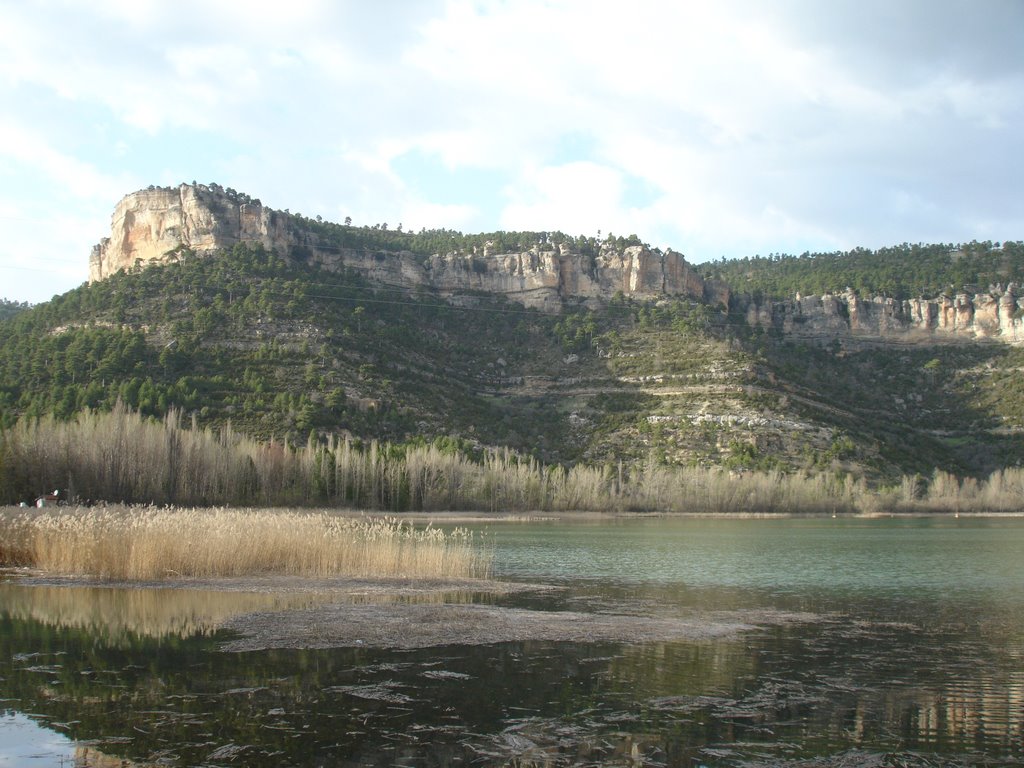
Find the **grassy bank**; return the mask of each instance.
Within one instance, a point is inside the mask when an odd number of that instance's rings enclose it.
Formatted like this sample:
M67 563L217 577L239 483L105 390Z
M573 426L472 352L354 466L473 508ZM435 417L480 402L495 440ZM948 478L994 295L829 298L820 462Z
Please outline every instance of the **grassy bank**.
M84 575L116 580L147 580L180 577L243 576L277 574L316 577L341 576L424 578L475 578L488 576L489 558L466 531L445 532L432 527L418 528L391 518L346 518L324 511L205 509L158 509L150 507L117 506L90 508L75 507L42 509L6 508L0 512L0 565L32 566L53 574Z
M983 479L962 479L939 471L928 477L906 477L900 485L878 489L850 476L772 471L733 473L714 467L667 466L651 462L642 465L548 466L509 451L489 451L476 458L436 445L395 445L338 441L293 446L278 442L260 442L234 433L184 426L180 416L173 412L161 421L151 420L120 406L108 413L82 413L74 421L62 422L51 417L22 421L0 435L0 502L11 504L30 500L45 489L62 488L68 497L126 503L190 506L243 505L258 507L327 507L395 511L643 511L699 513L808 514L914 512L1008 513L1024 511L1024 468L1003 469Z

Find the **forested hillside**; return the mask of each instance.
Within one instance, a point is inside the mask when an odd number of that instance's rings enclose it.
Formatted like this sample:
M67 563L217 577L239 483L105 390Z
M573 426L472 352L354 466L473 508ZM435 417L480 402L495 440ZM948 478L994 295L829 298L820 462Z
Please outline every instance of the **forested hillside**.
M84 286L11 319L0 345L0 401L7 424L20 415L34 417L51 411L65 420L83 408L109 409L118 399L147 415L160 416L176 405L206 424L234 423L235 428L259 437L289 437L305 441L308 432L319 430L399 440L418 432L466 431L474 424L485 426L496 443L504 437L502 406L479 396L469 384L495 368L489 349L494 339L510 364L531 349L543 355L553 320L494 303L478 309L459 309L433 296L415 297L373 288L354 276L293 267L264 249L241 246L216 258L198 258ZM507 342L514 336L523 341L521 349Z
M954 293L969 285L983 291L993 284L1024 283L1024 242L995 243L987 242L962 244L902 245L874 250L859 248L849 252L805 253L798 256L778 254L705 263L697 267L704 277L721 279L737 291L769 299L788 299L798 293L807 294L837 293L850 287L863 296L885 296L897 299L922 297L931 298L946 292Z
M551 315L488 295L464 293L451 302L425 289L411 293L371 284L352 272L328 272L288 261L257 246L240 246L217 255L197 256L90 284L0 321L0 409L4 429L51 414L67 422L86 410L108 412L119 402L151 419L180 412L185 423L298 446L380 440L396 446L431 444L477 457L503 449L550 464L598 466L614 474L632 467L686 467L814 473L892 483L907 472L928 476L936 470L978 476L1023 462L1024 351L1001 343L948 343L936 346L813 344L754 328L724 308L676 298L650 302L616 298L601 308L570 307ZM1015 260L1020 248L1013 244L963 259L978 276L993 253ZM836 256L834 263L862 285L880 285L877 271L863 276ZM790 263L812 267L833 262L811 258L765 262L764 274Z
M13 316L22 311L29 308L29 304L25 302L19 302L6 299L0 299L0 320L3 320Z

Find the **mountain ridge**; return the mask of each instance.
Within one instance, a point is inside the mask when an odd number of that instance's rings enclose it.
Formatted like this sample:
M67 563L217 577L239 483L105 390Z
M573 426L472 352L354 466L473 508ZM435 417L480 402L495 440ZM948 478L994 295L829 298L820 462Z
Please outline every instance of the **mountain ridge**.
M5 426L50 414L71 421L85 409L108 411L119 401L147 417L162 418L175 408L198 425L296 444L337 440L441 441L488 451L509 449L551 463L566 465L675 465L747 470L843 473L879 482L904 473L930 475L935 469L979 476L1023 460L1024 396L1020 386L1021 348L999 343L861 345L796 337L754 326L727 308L675 296L643 301L621 295L594 309L569 303L558 315L528 309L500 295L464 293L453 304L436 291L395 292L352 270L333 272L250 243L228 249L111 276L6 319L0 343L0 415Z
M507 233L466 237L443 231L432 242L434 249L414 251L418 235L387 229L338 225L264 207L259 200L216 184L191 184L163 188L153 187L126 195L114 208L110 234L94 247L89 259L90 283L120 272L214 252L240 244L258 244L285 257L336 272L350 270L379 285L414 291L426 288L451 301L460 301L466 292L481 292L505 297L524 306L558 314L570 306L598 307L619 296L643 301L681 297L714 306L719 305L740 316L749 326L804 339L842 339L851 343L884 339L927 344L937 340L996 340L1016 345L1024 344L1024 291L1016 281L992 285L986 290L963 287L930 297L863 296L849 288L772 301L739 292L721 279L702 275L678 251L653 249L635 238L572 238L556 233L514 233L510 244L501 241Z
M583 303L610 299L617 293L641 299L676 296L728 304L729 297L723 286L704 280L677 251L653 249L641 244L602 243L595 251L576 247L571 239L549 240L538 232L538 241L517 251L505 250L488 241L467 251L458 248L419 256L407 248L390 249L346 244L359 238L355 228L306 219L301 216L264 207L259 200L216 185L183 184L176 188L153 188L128 194L114 208L110 235L93 248L89 261L89 282L99 281L117 272L181 259L183 252L202 253L228 248L239 243L258 244L287 256L331 271L354 270L373 282L411 290L427 287L447 296L471 290L506 296L528 307L559 312L567 301Z
M902 284L896 294L868 300L855 290L782 299L755 286L769 285L776 264L740 264L751 292L730 291L721 277L732 265L690 266L678 256L681 293L666 292L663 254L631 237L575 238L559 233L494 233L482 235L339 225L272 211L229 189L186 186L131 197L115 214L113 235L94 252L96 266L114 267L113 254L129 255L124 267L0 322L0 428L29 425L52 413L59 424L122 405L150 419L176 414L197 426L291 446L383 442L397 447L434 442L481 456L507 451L552 465L617 468L673 466L823 475L881 484L939 471L975 477L1024 463L1024 348L1001 330L1018 328L1020 306L1013 310L1024 247L1012 243L995 256L981 243L953 261L944 245L892 251L907 263L884 262L899 279L864 265L864 256L789 261L827 287L840 275L861 288ZM941 289L925 301L947 308L948 324L915 328L905 313L915 306L905 275L916 273L926 257L933 262L918 284L947 284L946 262L958 277L1005 279L998 291L969 290L970 306ZM537 258L537 273L554 281L523 293L520 258ZM624 270L628 253L650 254ZM485 292L487 282L515 290Z

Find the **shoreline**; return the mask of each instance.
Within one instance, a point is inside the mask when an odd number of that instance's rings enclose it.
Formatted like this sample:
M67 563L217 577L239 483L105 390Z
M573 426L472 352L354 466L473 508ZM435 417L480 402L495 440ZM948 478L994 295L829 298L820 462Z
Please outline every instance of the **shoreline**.
M337 510L338 514L348 516L384 516L412 522L456 524L461 523L485 523L489 522L522 523L655 519L704 519L769 520L826 519L861 520L910 519L1024 519L1024 509L1011 512L958 512L953 511L883 512L838 512L834 513L816 512L652 512L556 511L514 512L447 511L427 512L379 512L352 510Z
M652 511L546 510L489 512L480 510L397 511L309 506L282 507L278 506L217 505L205 507L177 506L169 505L157 509L224 510L261 512L326 513L347 518L393 518L401 521L431 523L457 523L586 521L650 519L724 519L749 520L826 519L844 519L848 520L944 518L953 519L1024 519L1024 508L1012 511L974 511L936 510L857 512L842 511L824 512L780 511L776 512ZM51 511L58 509L72 510L115 507L154 508L151 504L98 503L90 506L72 505L45 508ZM20 507L12 505L2 505L0 511L36 511L35 507Z

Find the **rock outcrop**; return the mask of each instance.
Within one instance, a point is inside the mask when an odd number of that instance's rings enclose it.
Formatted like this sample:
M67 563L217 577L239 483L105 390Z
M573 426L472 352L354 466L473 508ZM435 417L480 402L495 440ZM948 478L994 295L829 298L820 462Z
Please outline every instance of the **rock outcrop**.
M259 243L290 258L305 260L331 270L353 269L374 282L412 290L421 287L434 289L457 300L469 290L500 294L529 307L558 312L566 300L601 302L619 294L644 299L679 296L729 305L730 295L724 286L704 282L679 253L632 246L621 248L605 243L596 256L582 254L565 245L539 244L524 252L498 253L484 247L482 253L444 253L424 258L405 251L383 251L328 246L299 217L264 207L259 201L215 185L184 184L177 188L152 188L129 194L118 203L112 216L111 235L93 248L90 260L90 282L101 280L117 272L178 260L182 252L207 253L242 243Z
M204 185L183 185L177 188L151 188L130 194L120 201L112 214L111 235L93 248L89 266L89 282L101 280L117 272L175 260L182 249L204 252L230 247L240 242L259 242L269 248L290 248L301 241L291 230L288 216L263 207L259 201Z
M620 295L642 299L682 296L743 312L748 325L808 339L895 339L924 342L945 339L996 339L1016 344L1024 343L1024 290L1015 284L931 299L861 298L851 291L819 296L799 296L787 302L759 303L731 296L727 286L702 279L679 252L654 250L640 245L621 247L605 242L596 255L580 253L569 244L540 243L523 252L498 252L490 245L474 252L437 253L426 257L409 252L339 247L322 241L305 218L264 207L260 201L217 185L184 184L176 188L151 188L127 195L114 209L110 236L94 247L90 259L90 282L101 280L119 271L174 261L186 252L205 254L241 243L258 243L291 259L307 261L332 271L353 270L375 283L412 290L422 287L433 289L455 301L472 301L466 296L476 291L503 295L523 305L558 312L567 301L599 303Z
M1006 286L993 286L987 291L966 291L932 299L916 298L902 301L883 297L864 299L852 291L818 296L797 296L792 301L762 304L751 302L741 306L749 325L795 337L826 339L840 338L883 339L914 341L993 339L1013 344L1024 344L1024 290L1012 283Z

